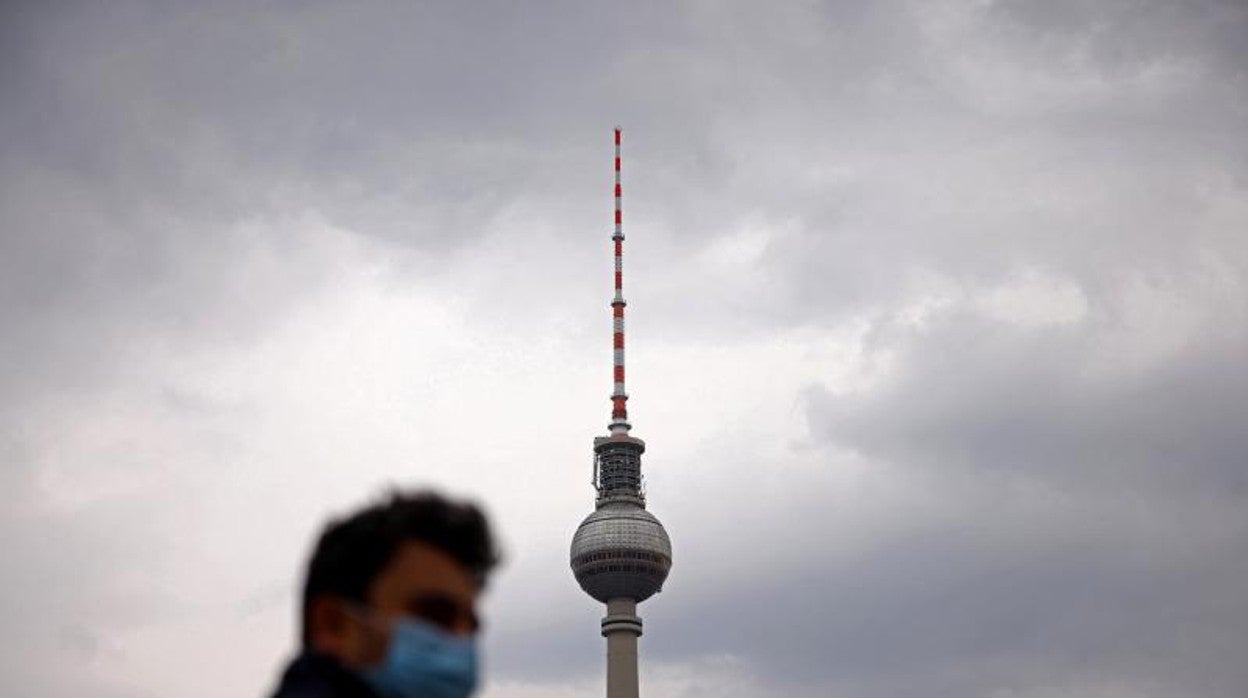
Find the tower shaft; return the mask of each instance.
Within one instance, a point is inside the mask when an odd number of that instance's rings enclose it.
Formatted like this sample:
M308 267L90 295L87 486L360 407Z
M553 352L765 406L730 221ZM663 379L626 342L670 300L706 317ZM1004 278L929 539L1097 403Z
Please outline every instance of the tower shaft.
M636 601L621 598L607 601L607 614L602 621L602 634L607 640L607 698L639 698L638 649L638 639L642 633L642 621L636 614Z

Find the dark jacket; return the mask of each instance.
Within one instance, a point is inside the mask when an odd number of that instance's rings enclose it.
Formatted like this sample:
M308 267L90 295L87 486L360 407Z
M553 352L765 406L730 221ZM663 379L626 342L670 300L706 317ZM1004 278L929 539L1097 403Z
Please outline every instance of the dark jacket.
M286 669L273 698L379 698L377 694L354 672L347 669L336 659L328 655L305 653L295 658Z

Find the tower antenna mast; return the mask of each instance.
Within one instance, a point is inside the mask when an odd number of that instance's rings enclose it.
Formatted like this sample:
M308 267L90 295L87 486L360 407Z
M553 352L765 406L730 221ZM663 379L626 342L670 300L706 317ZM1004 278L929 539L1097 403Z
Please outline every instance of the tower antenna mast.
M614 233L612 237L614 245L614 296L611 303L613 322L613 369L612 420L609 427L612 434L627 434L631 427L628 421L627 410L628 397L625 386L625 308L627 304L623 297L623 243L624 239L622 218L621 151L621 128L617 125L614 129Z

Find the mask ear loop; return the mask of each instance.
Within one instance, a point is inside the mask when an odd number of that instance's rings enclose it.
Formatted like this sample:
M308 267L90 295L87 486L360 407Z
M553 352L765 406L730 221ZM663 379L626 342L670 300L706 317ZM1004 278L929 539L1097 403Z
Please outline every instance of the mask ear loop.
M392 633L391 623L379 618L377 610L367 605L355 600L339 597L343 608L362 625L368 629L368 644L377 651L373 653L384 661L384 657L388 649Z

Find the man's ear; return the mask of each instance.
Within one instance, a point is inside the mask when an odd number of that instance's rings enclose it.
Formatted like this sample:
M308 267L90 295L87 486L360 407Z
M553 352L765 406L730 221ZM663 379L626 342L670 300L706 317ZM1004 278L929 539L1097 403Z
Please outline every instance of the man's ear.
M341 602L329 595L321 595L312 599L308 608L309 647L313 652L332 655L345 662L349 662L353 658L349 655L353 644L352 633L354 629Z

